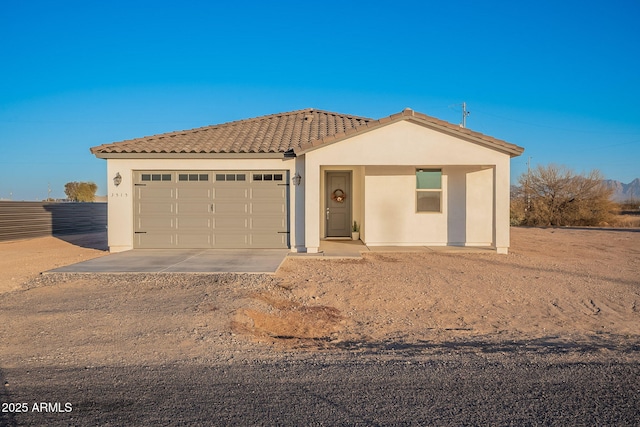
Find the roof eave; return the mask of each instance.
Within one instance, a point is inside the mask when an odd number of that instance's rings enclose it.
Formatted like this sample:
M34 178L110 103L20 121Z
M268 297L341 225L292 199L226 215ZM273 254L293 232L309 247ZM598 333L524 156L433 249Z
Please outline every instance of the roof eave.
M449 126L439 124L427 119L423 118L421 113L414 115L412 110L410 115L405 111L374 121L367 123L367 125L352 129L348 132L321 139L305 145L295 150L296 155L301 155L306 153L343 140L386 126L402 121L408 121L413 122L434 130L439 131L500 152L507 154L511 157L516 157L520 155L524 152L524 148L495 138L490 137L493 141L476 136L476 132L471 131L463 132L457 129L453 129Z
M103 159L283 159L283 160L290 158L283 153L278 152L260 153L175 153L111 153L96 152L92 153L98 158Z

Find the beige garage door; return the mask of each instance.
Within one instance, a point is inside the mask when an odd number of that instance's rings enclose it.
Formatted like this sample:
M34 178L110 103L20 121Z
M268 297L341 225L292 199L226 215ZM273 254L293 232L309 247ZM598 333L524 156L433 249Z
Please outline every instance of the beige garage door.
M136 171L134 175L135 196L134 205L134 248L289 248L288 209L288 177L286 171Z

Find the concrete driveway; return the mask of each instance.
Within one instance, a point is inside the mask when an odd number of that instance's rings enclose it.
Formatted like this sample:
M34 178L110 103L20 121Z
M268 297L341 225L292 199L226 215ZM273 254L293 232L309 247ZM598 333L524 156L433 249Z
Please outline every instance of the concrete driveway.
M223 273L275 273L289 252L289 249L183 249L136 249L128 251L117 253L48 271L47 273L67 272L72 273L156 273L164 272Z

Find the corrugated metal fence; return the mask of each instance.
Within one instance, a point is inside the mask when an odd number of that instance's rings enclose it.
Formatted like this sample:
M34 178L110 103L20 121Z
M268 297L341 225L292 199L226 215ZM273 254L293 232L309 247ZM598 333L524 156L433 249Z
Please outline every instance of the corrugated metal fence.
M0 241L14 240L28 238L52 235L74 234L98 232L106 230L107 220L107 203L65 203L0 201Z

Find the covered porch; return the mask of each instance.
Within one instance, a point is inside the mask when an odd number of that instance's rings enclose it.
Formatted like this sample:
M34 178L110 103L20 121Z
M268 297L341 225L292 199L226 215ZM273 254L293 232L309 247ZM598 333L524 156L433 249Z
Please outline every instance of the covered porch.
M477 254L496 254L496 249L492 247L449 246L368 246L360 240L332 239L324 239L320 241L320 245L317 253L288 253L292 257L307 257L330 258L362 258L362 254L371 253L434 253Z
M492 248L499 253L507 253L509 244L509 185L510 153L503 150L503 146L467 133L460 134L415 117L410 110L380 126L309 147L297 153L296 168L303 181L298 207L296 229L304 229L304 239L295 240L299 252L318 253L323 239L349 237L354 220L359 226L360 238L367 247L481 247Z
M308 167L306 172L307 184L317 179L317 192L307 191L305 199L305 245L308 253L331 252L334 244L341 252L349 252L348 243L337 239L350 239L355 221L365 251L386 250L433 251L438 250L459 251L463 248L481 248L500 252L500 237L496 225L499 199L495 197L496 189L496 165L436 165L393 166L385 165L319 165L314 174ZM426 174L427 186L420 183Z

